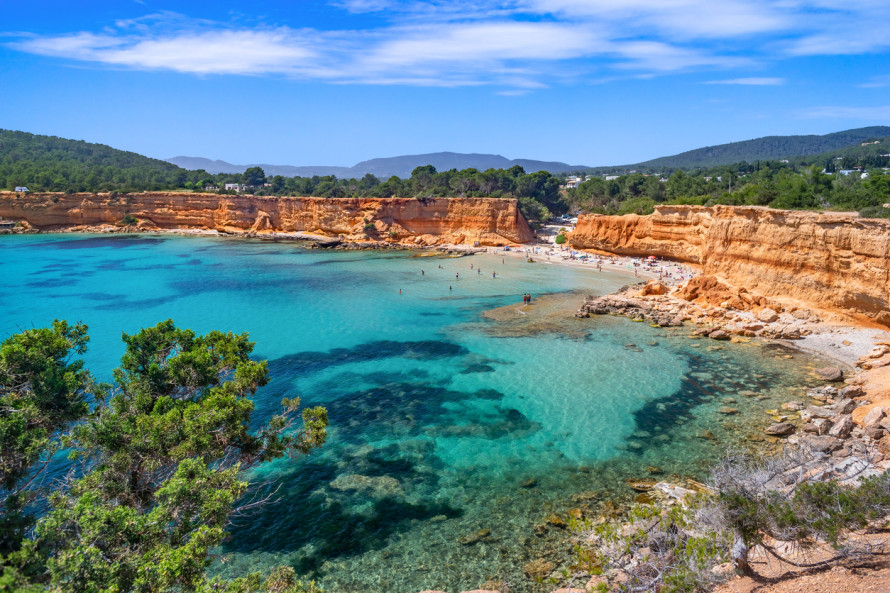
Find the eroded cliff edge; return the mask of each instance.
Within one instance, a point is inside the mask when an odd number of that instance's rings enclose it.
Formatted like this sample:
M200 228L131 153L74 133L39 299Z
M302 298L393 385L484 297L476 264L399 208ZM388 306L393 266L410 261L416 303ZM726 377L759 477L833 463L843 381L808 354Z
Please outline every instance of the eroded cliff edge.
M858 218L855 213L825 213L775 210L764 207L696 206L660 206L649 216L627 215L623 216L581 215L575 230L567 236L573 248L598 250L624 255L664 257L700 265L703 276L712 276L734 288L744 288L751 293L846 313L855 316L863 315L884 325L890 324L890 221Z
M233 233L305 232L354 240L382 240L421 245L456 244L501 245L531 241L533 234L514 199L454 198L336 198L235 196L199 193L151 192L128 194L81 193L77 194L44 193L18 194L0 191L0 218L26 222L37 229L48 230L119 223L128 215L138 219L142 229L209 230Z

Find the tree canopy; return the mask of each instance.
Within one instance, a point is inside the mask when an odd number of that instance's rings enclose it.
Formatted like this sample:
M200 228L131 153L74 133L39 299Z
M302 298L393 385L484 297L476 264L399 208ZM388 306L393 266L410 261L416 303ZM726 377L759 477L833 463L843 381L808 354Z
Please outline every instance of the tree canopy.
M169 320L123 338L126 348L112 385L97 385L81 361L70 359L86 350L87 327L56 321L51 328L29 330L5 340L0 348L0 438L4 503L0 532L0 591L204 591L297 593L316 589L298 582L292 568L279 568L270 575L250 574L234 580L211 579L206 573L211 551L224 541L228 518L251 487L243 478L245 469L282 456L305 454L325 443L327 414L324 408L303 409L299 427L294 421L300 398L284 398L281 411L260 428L251 425L252 395L269 380L266 363L250 359L253 346L246 334L211 332L202 336L177 327ZM65 482L49 491L35 479L59 448L67 447L72 466Z

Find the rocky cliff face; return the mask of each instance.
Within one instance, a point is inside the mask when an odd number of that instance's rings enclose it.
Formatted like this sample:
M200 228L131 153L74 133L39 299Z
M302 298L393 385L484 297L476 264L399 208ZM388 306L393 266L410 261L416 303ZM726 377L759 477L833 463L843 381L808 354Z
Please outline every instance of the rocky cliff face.
M786 298L812 306L863 315L890 326L890 221L863 219L849 213L822 213L774 210L763 207L734 207L660 206L649 216L628 215L624 216L582 215L575 230L568 237L574 248L600 250L625 255L645 256L652 255L699 264L703 275L714 276L732 286L768 297Z
M357 198L332 199L288 197L224 196L212 194L153 192L134 194L17 194L3 191L0 195L0 218L25 221L39 229L55 229L118 223L128 214L138 219L142 228L215 230L236 233L305 232L328 236L341 236L355 240L383 240L419 244L463 244L498 245L527 242L534 236L519 210L516 200L471 198L385 199Z

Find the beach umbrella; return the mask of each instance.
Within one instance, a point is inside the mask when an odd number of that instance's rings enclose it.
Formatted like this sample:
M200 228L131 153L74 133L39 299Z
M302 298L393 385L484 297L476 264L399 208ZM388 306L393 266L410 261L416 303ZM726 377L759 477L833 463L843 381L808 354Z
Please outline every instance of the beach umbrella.
M655 257L657 256L652 255L648 256L648 259L651 260L656 260L657 258Z

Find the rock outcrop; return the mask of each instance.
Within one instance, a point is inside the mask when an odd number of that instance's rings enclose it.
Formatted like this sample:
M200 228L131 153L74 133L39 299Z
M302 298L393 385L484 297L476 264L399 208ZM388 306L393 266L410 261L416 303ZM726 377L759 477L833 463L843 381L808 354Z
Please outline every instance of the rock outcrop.
M342 236L347 239L395 242L419 245L452 244L474 244L494 246L531 241L533 234L513 199L453 198L335 198L267 197L178 192L151 192L128 194L86 194L33 193L24 195L0 191L0 218L26 222L38 229L49 230L119 223L128 216L139 220L139 229L210 230L240 234L289 233L302 232L325 236Z
M823 213L775 210L764 207L740 207L658 206L650 216L627 215L623 216L580 215L575 231L567 236L572 247L635 256L653 255L700 265L703 276L711 276L728 285L762 297L791 298L796 302L855 315L860 314L885 325L890 325L890 221L861 219L854 213Z

